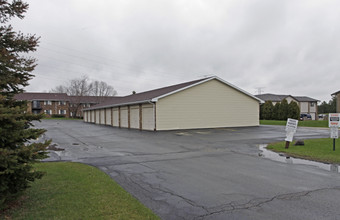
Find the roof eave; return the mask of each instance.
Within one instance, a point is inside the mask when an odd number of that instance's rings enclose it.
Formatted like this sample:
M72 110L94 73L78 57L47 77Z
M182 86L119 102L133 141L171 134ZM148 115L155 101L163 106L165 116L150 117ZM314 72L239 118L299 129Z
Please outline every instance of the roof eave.
M115 104L108 105L95 107L96 106L84 109L81 110L83 111L93 110L107 108L116 107L130 105L139 104L146 103L150 103L155 101L149 100L141 100L143 101L130 102Z

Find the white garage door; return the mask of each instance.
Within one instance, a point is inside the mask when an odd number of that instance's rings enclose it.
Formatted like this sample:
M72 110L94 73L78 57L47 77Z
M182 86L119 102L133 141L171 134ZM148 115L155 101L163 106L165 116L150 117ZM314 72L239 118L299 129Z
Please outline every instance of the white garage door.
M112 113L113 117L113 126L118 127L119 125L119 113L118 108L113 108L113 115Z
M126 107L122 107L120 108L121 114L121 127L126 128L128 128L128 108Z
M88 113L87 115L87 112L84 112L83 115L83 120L84 122L88 122L87 117Z
M148 104L144 105L142 105L142 129L145 130L154 130L154 118L153 113L154 115L153 106L154 105Z
M95 122L96 124L100 124L100 110L95 110Z
M130 109L130 127L132 128L139 129L139 106L131 106Z
M90 114L90 122L94 123L95 121L95 112L96 111L92 110L90 112L91 116Z
M104 124L109 125L111 125L111 108L107 108L106 110L105 108L106 118L106 123Z
M105 124L105 109L101 109L100 112L100 124Z

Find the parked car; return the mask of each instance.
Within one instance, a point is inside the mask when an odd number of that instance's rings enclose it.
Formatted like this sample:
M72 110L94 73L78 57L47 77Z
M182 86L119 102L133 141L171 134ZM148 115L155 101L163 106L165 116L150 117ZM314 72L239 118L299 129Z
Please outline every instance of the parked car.
M304 113L300 114L300 120L312 120L312 118L310 114L309 114Z
M326 114L319 114L318 116L319 120L328 120L328 115Z

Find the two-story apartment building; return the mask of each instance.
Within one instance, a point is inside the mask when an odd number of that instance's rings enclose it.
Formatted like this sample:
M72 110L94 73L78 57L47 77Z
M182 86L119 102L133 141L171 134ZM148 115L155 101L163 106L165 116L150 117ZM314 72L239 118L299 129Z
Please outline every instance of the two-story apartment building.
M289 104L292 101L296 102L298 105L300 109L300 113L303 114L310 114L312 118L312 120L314 120L318 119L317 104L319 100L315 99L305 96L297 96L287 95L267 94L263 94L259 95L254 95L264 101L271 101L274 105L278 102L282 102L285 98Z
M25 101L27 101L27 112L34 113L32 114L37 114L44 113L49 116L52 115L65 115L65 117L69 117L68 110L69 106L68 105L68 97L66 93L38 93L26 92L28 93L23 93L15 95L15 99Z
M114 99L118 99L119 97L112 96L108 97L92 96L69 96L65 93L56 93L24 92L26 93L16 94L15 99L23 101L27 101L27 112L35 114L45 113L46 116L49 117L53 115L61 115L65 117L83 117L82 109L90 107L108 100Z

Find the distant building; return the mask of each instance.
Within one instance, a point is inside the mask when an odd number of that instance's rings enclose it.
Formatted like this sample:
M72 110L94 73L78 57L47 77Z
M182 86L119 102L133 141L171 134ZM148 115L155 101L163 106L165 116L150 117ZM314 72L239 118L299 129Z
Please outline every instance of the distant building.
M336 112L339 113L340 113L340 91L338 91L332 94L331 95L336 97Z
M305 96L297 96L287 95L267 94L263 94L259 95L254 95L258 98L259 98L264 101L271 101L274 105L279 102L282 102L285 98L289 104L292 101L296 102L298 105L300 109L300 113L303 114L310 114L312 118L312 120L314 120L318 119L317 104L319 100L315 99Z
M52 93L26 92L15 95L15 100L27 101L27 112L31 113L36 114L44 113L47 117L54 115L61 115L65 117L82 117L82 109L101 103L108 100L114 99L118 99L119 97L112 96L108 97L92 96L69 96L65 93Z

